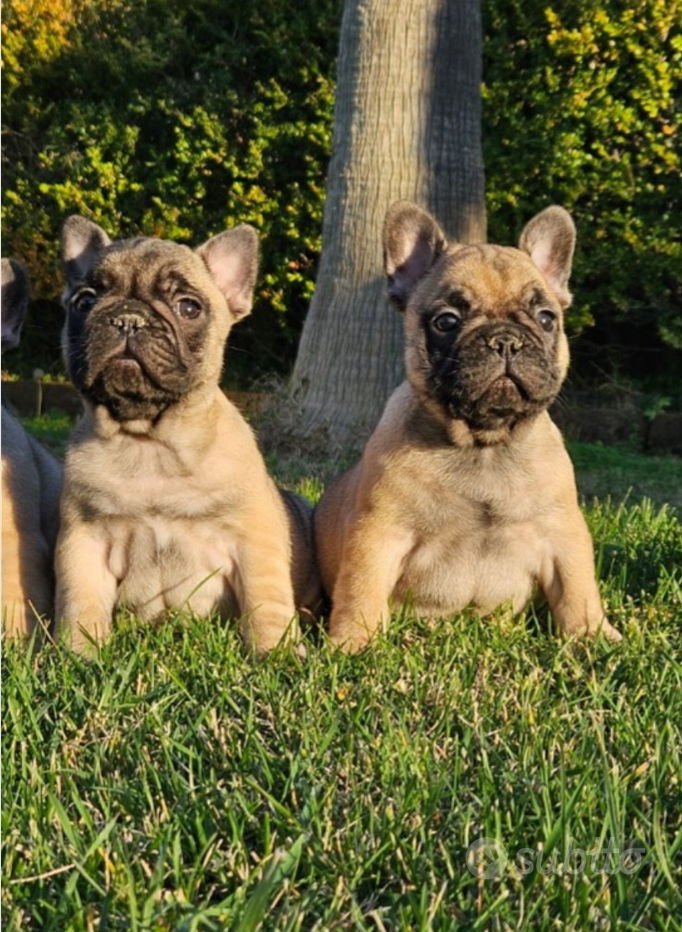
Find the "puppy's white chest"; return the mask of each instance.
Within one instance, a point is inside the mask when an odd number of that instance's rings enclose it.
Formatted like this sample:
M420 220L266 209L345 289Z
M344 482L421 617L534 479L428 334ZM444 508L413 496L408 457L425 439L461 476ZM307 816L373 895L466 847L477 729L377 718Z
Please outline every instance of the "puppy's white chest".
M143 619L156 618L170 608L191 610L201 615L207 615L214 609L231 615L235 604L235 545L227 528L181 520L173 521L143 516L134 528L122 525L111 541L107 566L118 581L118 604L128 607Z
M109 487L99 488L97 499L103 511L102 522L108 541L108 567L118 582L117 604L126 606L144 620L160 617L167 609L188 609L205 616L215 609L224 614L232 614L236 603L234 592L236 556L235 534L229 518L235 511L229 494L220 486L214 486L206 479L167 474L146 464L146 468L135 476L112 479Z
M401 600L410 598L418 613L435 617L455 612L471 606L486 615L501 605L511 605L515 613L520 611L531 597L547 556L547 546L539 523L530 519L514 520L489 519L484 508L461 505L457 512L453 511L448 524L442 527L438 533L420 538L404 562L403 571L393 595Z

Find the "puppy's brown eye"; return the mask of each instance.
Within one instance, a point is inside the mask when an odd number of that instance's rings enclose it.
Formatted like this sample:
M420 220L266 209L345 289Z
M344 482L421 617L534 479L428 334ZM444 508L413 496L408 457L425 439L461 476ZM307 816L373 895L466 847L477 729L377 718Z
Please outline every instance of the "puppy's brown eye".
M456 330L461 325L461 320L459 316L451 312L444 312L434 317L431 321L431 325L433 329L441 333L450 333Z
M176 302L174 309L177 314L186 319L195 319L201 314L202 308L201 304L193 298L182 298Z
M537 317L538 322L545 331L549 332L553 329L556 318L556 314L549 310L541 310Z
M70 308L80 314L86 315L95 304L97 299L96 293L91 289L84 289L76 294L71 301Z

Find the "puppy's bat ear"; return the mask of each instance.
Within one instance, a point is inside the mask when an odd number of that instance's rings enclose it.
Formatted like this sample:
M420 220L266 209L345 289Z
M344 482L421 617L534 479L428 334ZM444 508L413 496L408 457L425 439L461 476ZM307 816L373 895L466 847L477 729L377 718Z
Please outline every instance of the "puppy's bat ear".
M79 215L73 215L66 220L62 229L60 246L63 269L68 283L82 279L89 270L98 254L112 242L106 232L95 223L87 218Z
M519 249L527 253L542 273L563 306L567 307L571 302L572 297L568 289L576 238L576 228L570 215L564 208L557 206L550 206L535 216L522 231L519 241Z
M2 268L2 327L1 336L2 350L10 349L19 345L21 332L29 295L29 281L27 272L21 263L14 259L3 258L1 262Z
M241 224L232 229L217 235L198 248L195 252L202 258L215 282L227 300L231 312L237 321L251 312L253 296L258 269L259 253L258 233L251 225Z
M410 294L417 283L431 268L447 247L446 237L432 216L410 201L404 200L395 203L390 207L385 218L383 236L384 260L384 270L387 277L388 297L398 310L404 310Z

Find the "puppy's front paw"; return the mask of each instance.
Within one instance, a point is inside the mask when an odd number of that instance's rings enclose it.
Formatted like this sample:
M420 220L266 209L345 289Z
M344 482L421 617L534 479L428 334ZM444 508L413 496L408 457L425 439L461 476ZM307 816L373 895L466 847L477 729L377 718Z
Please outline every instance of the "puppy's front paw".
M66 624L62 621L57 629L57 640L72 651L85 658L92 658L96 656L102 643L105 641L110 629L110 624L104 628L75 624Z
M622 639L621 633L604 618L599 626L593 631L588 632L592 635L602 634L609 640L614 643L620 642Z
M357 654L366 648L369 643L369 639L365 638L357 638L353 639L334 637L330 637L331 643L338 649L347 654Z
M292 645L290 646L298 647L300 639L299 627L295 617L291 618L278 617L272 618L253 612L243 619L240 625L240 631L247 651L257 659L263 658L275 648Z
M37 609L29 600L8 600L2 603L2 616L1 621L2 637L11 640L24 640L29 638L36 628L45 628L45 623Z
M622 636L618 630L610 624L605 616L596 621L589 621L583 624L565 625L560 626L560 634L566 637L574 636L585 637L595 637L602 633L611 643L616 643L622 640Z
M338 613L331 613L329 638L333 646L346 653L351 654L359 653L367 647L372 637L372 633L367 626L343 619Z

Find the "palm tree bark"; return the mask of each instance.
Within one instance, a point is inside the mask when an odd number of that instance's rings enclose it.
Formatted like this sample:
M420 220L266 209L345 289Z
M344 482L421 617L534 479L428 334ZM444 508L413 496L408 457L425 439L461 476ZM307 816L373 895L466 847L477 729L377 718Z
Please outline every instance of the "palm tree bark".
M401 320L386 304L382 268L382 230L385 213L392 202L407 197L432 211L450 237L469 242L485 240L484 180L481 147L481 29L480 0L346 0L341 31L334 128L323 223L322 252L316 287L301 338L291 386L301 410L300 430L303 437L315 437L330 449L361 444L376 423L388 395L403 377Z

